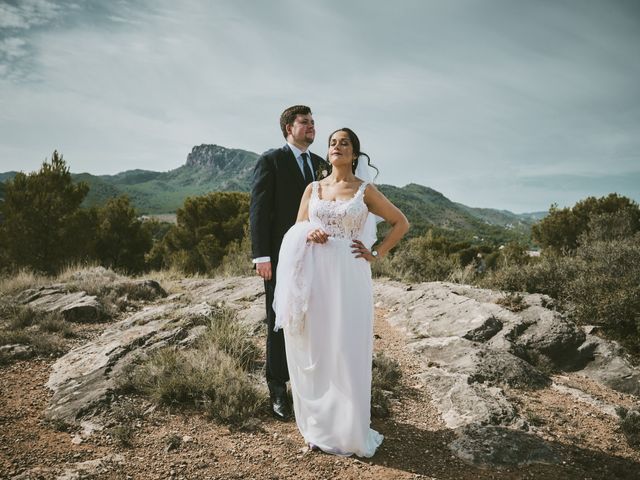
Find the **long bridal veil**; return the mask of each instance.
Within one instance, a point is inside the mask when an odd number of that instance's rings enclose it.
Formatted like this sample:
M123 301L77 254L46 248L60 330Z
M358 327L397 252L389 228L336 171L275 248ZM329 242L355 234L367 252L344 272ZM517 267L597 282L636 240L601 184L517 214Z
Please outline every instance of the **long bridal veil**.
M377 239L377 223L378 223L384 220L376 215L369 213L362 230L361 238L360 239L367 248L371 248ZM368 165L368 158L364 155L360 155L354 175L367 183L373 183L373 178L371 172L372 168Z

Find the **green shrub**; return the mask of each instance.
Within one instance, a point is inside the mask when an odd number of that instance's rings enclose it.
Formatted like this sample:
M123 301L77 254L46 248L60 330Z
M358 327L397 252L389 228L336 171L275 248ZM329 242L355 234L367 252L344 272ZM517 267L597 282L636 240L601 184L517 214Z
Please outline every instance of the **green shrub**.
M396 248L394 252L389 254L383 258L376 260L371 263L371 267L372 277L377 278L385 277L390 279L399 280L401 279L396 269L393 265L393 259L396 253L400 251L403 247L403 243Z
M571 312L573 319L580 323L602 325L606 331L622 338L631 336L636 339L640 337L640 233L626 239L585 243L578 248L576 255L577 274L567 284L563 294L564 300L572 304Z
M580 236L590 231L590 222L602 215L612 215L620 217L613 223L621 227L620 220L624 216L627 232L628 235L640 231L640 208L637 203L626 197L613 193L601 198L589 197L577 203L571 208L558 209L556 205L552 205L547 216L532 227L532 238L545 249L553 250L557 253L576 250Z
M514 264L493 270L477 281L479 285L488 288L514 292L543 293L557 299L561 298L567 284L577 273L577 265L574 257L546 253L540 257L532 258L527 265Z
M442 281L446 280L458 267L458 263L456 259L449 255L441 251L428 248L428 240L423 237L419 237L410 240L406 243L404 248L396 253L391 260L391 270L396 271L395 277L409 282Z
M631 237L608 240L595 240L594 233L582 235L579 245L573 254L560 254L545 252L540 258L531 260L529 264L520 266L511 266L491 272L478 282L481 286L513 292L544 293L559 301L559 306L578 324L599 325L608 336L620 340L633 354L640 355L640 232Z
M152 246L152 231L144 226L127 196L121 196L109 200L104 206L97 209L97 225L95 229L95 251L94 255L103 266L132 273L139 273L145 269L145 256Z

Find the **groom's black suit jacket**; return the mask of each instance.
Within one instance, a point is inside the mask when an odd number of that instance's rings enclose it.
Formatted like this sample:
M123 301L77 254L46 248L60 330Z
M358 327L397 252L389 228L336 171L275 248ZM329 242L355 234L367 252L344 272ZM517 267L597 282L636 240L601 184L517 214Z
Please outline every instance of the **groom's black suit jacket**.
M274 275L281 243L286 232L296 221L301 198L306 187L306 183L293 152L286 143L283 147L269 151L260 156L255 167L250 207L250 223L253 258L270 256ZM311 158L313 169L316 174L324 161L320 156L311 153Z

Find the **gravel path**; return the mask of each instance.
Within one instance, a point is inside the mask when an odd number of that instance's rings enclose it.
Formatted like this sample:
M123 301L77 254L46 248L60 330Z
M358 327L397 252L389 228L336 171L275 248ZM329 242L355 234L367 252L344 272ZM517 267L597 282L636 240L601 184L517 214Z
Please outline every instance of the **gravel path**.
M42 414L48 402L49 392L44 386L53 360L34 359L0 367L0 478L35 479L63 478L132 479L287 479L432 479L593 479L640 478L640 455L621 442L621 434L612 418L572 397L568 389L549 388L534 394L510 391L509 395L539 421L541 432L556 445L565 462L560 466L535 465L517 468L494 469L471 466L453 456L447 445L454 437L453 432L446 430L431 402L427 390L413 377L422 369L419 360L408 351L402 334L384 320L385 311L377 310L375 349L400 363L403 374L398 394L393 400L391 417L374 420L373 427L385 435L385 441L373 459L341 458L318 452L307 451L294 423L279 423L264 412L250 431L234 431L214 423L198 412L173 411L154 407L144 399L121 397L114 402L113 409L129 415L132 447L122 447L105 432L97 432L80 443L73 443L76 432L56 431L60 427L42 422ZM566 376L556 380L568 386L581 380ZM597 391L597 386L591 386L594 396L601 398L611 393ZM591 420L583 428L582 415ZM617 398L622 403L630 400Z

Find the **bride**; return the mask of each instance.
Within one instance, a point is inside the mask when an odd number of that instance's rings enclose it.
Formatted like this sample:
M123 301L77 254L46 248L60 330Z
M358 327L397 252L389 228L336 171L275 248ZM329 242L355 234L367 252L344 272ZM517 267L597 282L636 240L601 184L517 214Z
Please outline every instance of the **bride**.
M328 176L309 185L302 198L296 223L286 234L280 251L274 305L277 330L283 327L295 416L298 427L308 445L336 455L372 457L384 437L370 427L370 410L373 333L373 301L370 263L385 256L399 241L408 230L409 224L403 213L370 183L355 175L368 176L369 157L361 151L359 139L351 129L343 128L330 135L328 158L331 168ZM385 239L374 248L376 223L375 214L387 221L392 227Z

